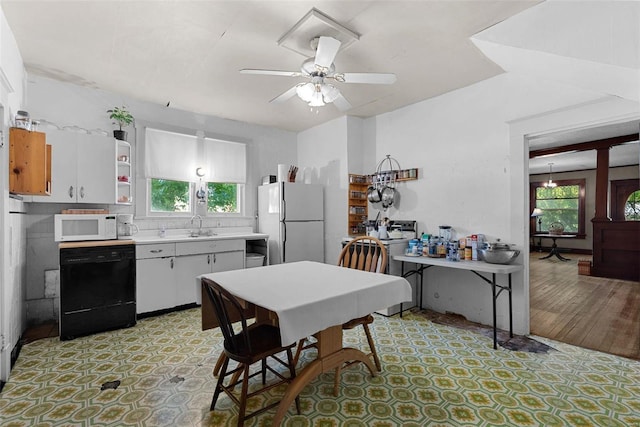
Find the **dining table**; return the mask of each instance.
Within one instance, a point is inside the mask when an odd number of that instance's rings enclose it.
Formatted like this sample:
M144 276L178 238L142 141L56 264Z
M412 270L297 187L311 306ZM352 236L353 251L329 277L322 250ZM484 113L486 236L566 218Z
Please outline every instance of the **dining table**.
M556 242L557 239L571 239L576 237L575 235L567 234L538 233L537 233L532 236L540 238L550 238L552 241L552 246L550 252L545 256L539 259L548 259L554 256L562 261L570 261L570 259L562 256Z
M343 346L342 323L364 316L391 305L411 301L412 289L407 280L399 276L369 272L311 261L301 261L246 269L204 274L195 278L199 283L204 276L217 283L237 298L246 303L248 310L255 306L255 317L276 321L280 329L281 343L285 346L311 336L317 340L317 357L304 366L288 386L277 409L272 425L278 426L294 400L306 386L322 373L329 372L349 361L362 361L374 377L376 370L370 358L362 350ZM212 309L202 298L202 329L216 326Z

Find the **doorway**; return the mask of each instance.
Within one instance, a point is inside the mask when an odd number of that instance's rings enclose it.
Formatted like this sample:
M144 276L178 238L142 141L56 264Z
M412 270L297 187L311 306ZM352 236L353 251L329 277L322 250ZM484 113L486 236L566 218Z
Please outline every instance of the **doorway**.
M532 249L529 259L529 301L531 334L578 346L640 360L640 287L637 282L610 279L579 274L578 260L591 260L589 244L592 238L590 219L594 216L594 202L587 202L585 244L573 248L572 252L563 255L571 260L564 262L558 259L540 259L544 255ZM554 135L543 135L543 144L533 139L529 141L530 152L547 143L547 153L556 152L537 159L532 157L529 162L529 182L537 181L549 174L548 163L554 163L553 180L575 179L582 175L587 182L588 198L596 198L593 194L595 182L595 153L565 152L574 149L578 143L630 134L635 134L635 140L610 150L609 180L630 176L636 182L640 173L638 133L638 120ZM611 210L609 215L618 215Z

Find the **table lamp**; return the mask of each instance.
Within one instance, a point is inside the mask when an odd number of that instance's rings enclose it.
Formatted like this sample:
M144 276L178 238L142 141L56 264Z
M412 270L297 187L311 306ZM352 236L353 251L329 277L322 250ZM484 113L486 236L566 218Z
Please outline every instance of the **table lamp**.
M536 233L540 233L542 220L543 212L543 210L539 208L534 208L533 213L532 211L531 217L536 218L537 218L537 224ZM542 249L541 242L541 238L539 238L538 246L538 250L540 253ZM535 240L534 243L535 245Z
M537 227L536 232L539 233L541 228L542 219L541 218L543 215L543 210L539 208L535 208L532 213L530 217L537 218Z

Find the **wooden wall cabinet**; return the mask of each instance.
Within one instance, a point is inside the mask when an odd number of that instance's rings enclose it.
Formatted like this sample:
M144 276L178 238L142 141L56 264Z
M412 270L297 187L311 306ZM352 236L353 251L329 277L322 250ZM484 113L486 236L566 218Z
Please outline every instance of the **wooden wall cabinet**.
M368 209L367 190L370 184L367 176L363 175L349 174L348 205L348 234L351 236L357 236L366 234L364 223L368 218Z
M16 194L46 196L51 194L51 166L52 150L51 145L46 144L46 135L41 132L30 131L19 128L10 128L9 171L9 192Z

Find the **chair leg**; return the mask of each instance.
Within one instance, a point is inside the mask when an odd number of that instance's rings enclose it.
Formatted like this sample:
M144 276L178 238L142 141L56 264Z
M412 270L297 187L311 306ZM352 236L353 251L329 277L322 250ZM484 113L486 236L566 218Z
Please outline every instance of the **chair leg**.
M243 372L243 370L239 370L234 373L229 382L229 384L227 387L230 391L234 391L232 390L236 387L230 385L238 382L238 380L242 374ZM237 368L240 366L239 364L235 367Z
M266 359L262 359L261 367L262 379L262 385L265 385L266 383L266 375L267 363L267 359L265 358Z
M219 375L221 368L223 364L227 358L225 353L221 353L217 361L213 371L213 376L216 377Z
M372 355L374 360L375 365L379 373L380 371L381 373L381 365L371 334L369 328L367 324L363 324L362 326L363 326L371 352Z
M290 348L286 349L287 355L291 381L295 378L296 374L295 369L296 365L297 364L292 362L295 360L292 356L292 352ZM296 396L295 400L297 413L299 415L301 414L300 405L300 401L299 396ZM298 355L298 351L296 351L297 356Z
M300 340L299 340L296 347L296 351L295 355L293 359L293 363L294 367L298 365L299 358L304 347L304 344L306 339L304 338Z
M242 389L240 399L239 398L240 403L238 415L238 427L243 427L245 419L245 415L247 403L248 386L249 374L249 364L245 364L244 367L243 374Z
M216 403L222 389L222 385L224 378L226 374L229 360L226 356L221 369L221 373L219 374L216 386L210 407L210 411L214 410Z

